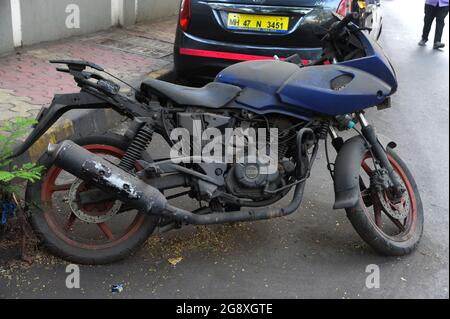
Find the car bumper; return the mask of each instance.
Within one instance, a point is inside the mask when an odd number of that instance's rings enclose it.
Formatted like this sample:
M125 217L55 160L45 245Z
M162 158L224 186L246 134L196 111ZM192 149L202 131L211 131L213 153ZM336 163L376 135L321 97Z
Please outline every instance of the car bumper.
M174 50L174 56L175 70L178 75L182 77L205 79L212 79L223 69L235 63L252 60L262 60L273 59L276 54L281 59L298 53L305 63L319 58L322 52L322 48L293 48L262 46L258 46L230 43L208 40L196 37L186 33L178 29Z

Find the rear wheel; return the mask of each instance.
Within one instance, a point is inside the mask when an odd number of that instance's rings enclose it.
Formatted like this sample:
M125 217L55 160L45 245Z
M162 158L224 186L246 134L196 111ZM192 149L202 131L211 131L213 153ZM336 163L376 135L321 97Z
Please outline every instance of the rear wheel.
M131 208L119 201L111 200L93 204L83 205L79 204L78 195L92 187L58 167L53 165L47 155L43 155L39 162L47 168L46 172L41 181L37 183L28 185L26 192L26 200L29 206L31 223L35 231L47 248L53 253L69 261L81 264L102 264L114 262L127 256L137 248L150 236L157 224L157 217L146 215ZM102 135L76 139L74 141L88 150L114 162L118 163L129 145L124 137L113 134Z
M417 186L411 174L406 165L393 150L388 149L388 158L401 182L406 191L400 202L395 202L391 200L390 194L385 191L374 191L373 187L369 187L370 183L370 178L374 171L375 165L371 154L367 153L362 162L361 177L361 199L357 207L347 210L347 216L358 233L370 246L378 252L384 255L395 256L399 256L407 254L411 252L415 249L419 242L423 233L424 217L423 206Z

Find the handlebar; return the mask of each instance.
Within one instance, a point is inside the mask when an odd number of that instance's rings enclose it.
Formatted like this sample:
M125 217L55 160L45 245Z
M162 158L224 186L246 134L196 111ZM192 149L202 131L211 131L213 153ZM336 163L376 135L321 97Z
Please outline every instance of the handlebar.
M360 14L356 12L353 12L348 14L343 18L335 13L334 15L341 20L336 22L328 29L327 33L322 39L322 43L326 44L332 40L337 40L343 36L343 30L354 20L360 18ZM297 53L286 58L284 61L303 66L301 62L301 57ZM324 61L328 60L328 58L323 58L309 65L318 65L323 64Z
M332 35L335 35L339 33L349 24L355 19L358 19L360 15L356 12L350 12L352 13L348 13L343 19L332 26L329 31Z

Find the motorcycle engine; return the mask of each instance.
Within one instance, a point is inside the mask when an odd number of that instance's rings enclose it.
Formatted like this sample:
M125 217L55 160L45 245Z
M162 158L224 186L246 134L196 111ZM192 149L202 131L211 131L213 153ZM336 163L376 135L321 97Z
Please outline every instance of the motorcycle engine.
M268 172L267 166L257 161L247 161L247 163L239 163L233 164L226 177L226 185L229 192L234 195L241 198L247 198L255 200L260 200L273 196L271 195L268 196L265 190L274 190L280 187L282 183L282 177L278 169L274 173Z
M260 201L273 198L274 193L270 192L278 189L286 185L288 177L295 171L295 164L290 160L286 158L292 146L291 142L295 142L291 135L279 136L278 153L278 165L275 169L269 170L269 163L263 163L256 158L247 156L243 162L234 163L228 171L225 181L228 192L237 197L242 198L251 199L255 201ZM280 119L270 124L276 127L283 129L292 125L290 122L286 122ZM251 127L251 123L245 125ZM245 122L240 124L244 126ZM286 138L289 142L285 142Z
M275 190L280 184L280 175L278 171L272 174L266 174L262 173L260 164L256 163L239 163L233 165L226 178L226 183L228 191L232 194L239 197L255 199L255 200L260 199L265 197L264 192L265 187L267 186L269 190Z
M295 130L288 130L295 124L283 117L268 118L258 119L254 118L241 119L233 122L232 117L228 114L222 113L217 114L188 111L176 113L176 120L173 126L187 128L192 135L194 131L194 120L198 120L201 125L201 129L205 130L209 128L217 128L222 131L229 127L230 123L239 128L253 128L257 131L260 128L275 127L279 129L278 148L278 166L270 171L268 163L263 163L256 158L251 158L248 156L241 161L229 164L222 176L225 187L228 193L243 199L250 199L254 201L261 201L275 197L273 193L270 192L278 189L286 185L288 180L295 170L295 165L292 159L292 155L290 151L295 143ZM217 170L210 164L203 163L198 165L206 172L214 174L215 171L222 171L222 166ZM203 183L199 185L199 192L213 194L214 190L204 188ZM270 143L269 138L267 143ZM241 114L238 116L245 116Z

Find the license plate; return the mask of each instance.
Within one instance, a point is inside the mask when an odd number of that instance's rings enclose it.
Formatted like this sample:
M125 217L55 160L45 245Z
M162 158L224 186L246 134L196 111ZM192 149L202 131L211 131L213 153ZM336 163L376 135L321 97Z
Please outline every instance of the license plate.
M365 0L363 1L358 1L358 5L360 9L365 9L366 7L366 2Z
M288 32L289 26L289 17L276 16L254 15L235 13L229 13L228 15L227 28L234 30L254 31L265 32L271 32L284 33Z

